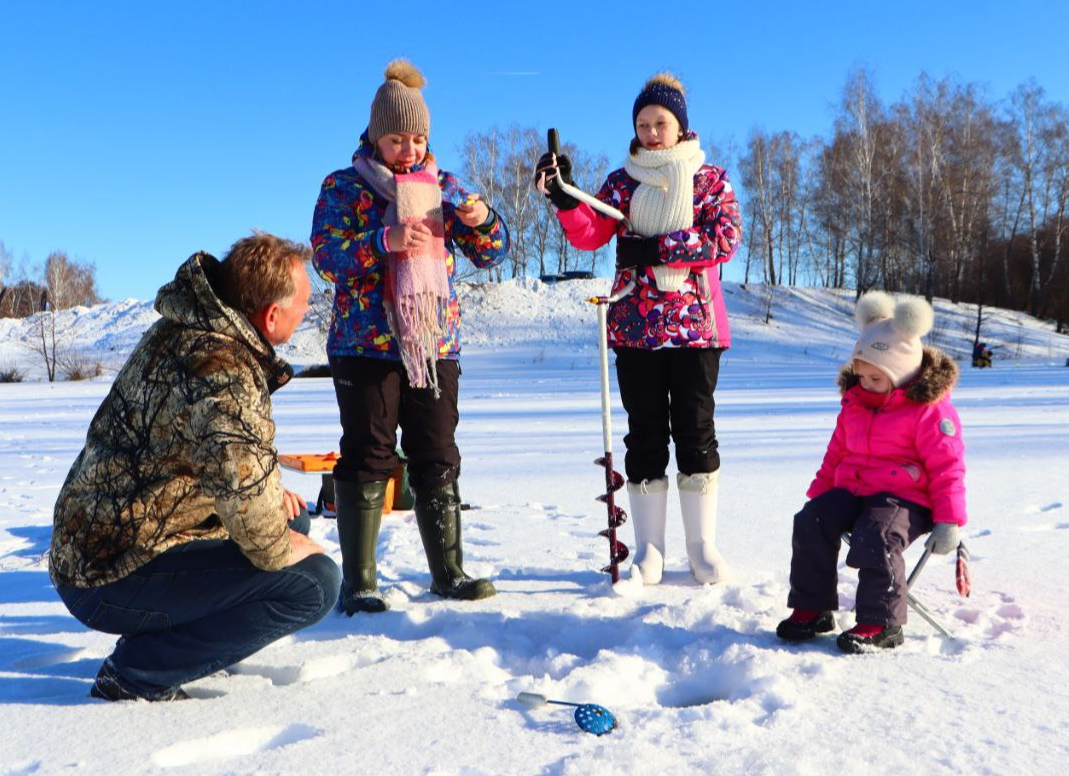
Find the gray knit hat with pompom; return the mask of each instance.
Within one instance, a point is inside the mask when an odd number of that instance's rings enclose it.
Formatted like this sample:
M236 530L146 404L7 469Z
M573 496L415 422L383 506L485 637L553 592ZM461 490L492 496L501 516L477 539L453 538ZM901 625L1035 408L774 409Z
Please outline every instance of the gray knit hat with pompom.
M385 71L386 81L379 88L372 103L368 132L369 138L373 144L384 135L392 133L410 133L428 136L430 128L430 114L420 90L425 83L424 77L416 67L405 59L397 59L390 62Z

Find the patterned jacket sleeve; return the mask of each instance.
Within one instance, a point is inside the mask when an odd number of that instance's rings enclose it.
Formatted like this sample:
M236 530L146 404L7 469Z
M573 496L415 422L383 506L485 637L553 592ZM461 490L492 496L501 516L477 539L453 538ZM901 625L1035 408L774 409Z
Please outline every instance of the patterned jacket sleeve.
M340 185L337 174L332 174L324 180L314 211L311 239L313 250L313 264L317 272L326 280L333 283L349 281L379 270L385 251L385 231L372 205L372 195L367 189L355 184L349 187ZM363 219L357 216L357 212L365 214ZM362 225L357 222L367 220Z
M191 407L190 432L199 443L191 456L204 493L215 500L216 512L231 538L256 567L270 571L285 567L290 551L289 529L283 510L283 492L276 451L273 445L274 431L269 400L264 407L265 386L257 386L259 368L246 356L216 352L205 356L190 367L201 372L206 390Z
M699 222L689 229L660 236L660 257L664 264L700 264L704 266L725 263L733 257L741 242L742 231L740 209L736 196L725 171L718 167L712 167L710 173L715 179L702 199Z
M823 494L835 487L835 472L844 455L845 449L845 427L842 410L836 420L836 426L830 441L821 465L806 493L806 498L813 499Z
M468 198L469 193L451 173L441 171L438 176L443 192L443 217L451 222L453 242L476 268L483 269L493 267L501 263L506 257L510 248L510 238L507 227L496 211L491 209L489 220L481 226L471 227L464 224L455 214L455 203L461 203Z
M916 431L916 444L928 481L929 496L932 503L932 518L934 522L949 522L964 526L967 520L964 479L965 474L964 445L962 440L960 419L949 399L945 399L925 409L918 421Z

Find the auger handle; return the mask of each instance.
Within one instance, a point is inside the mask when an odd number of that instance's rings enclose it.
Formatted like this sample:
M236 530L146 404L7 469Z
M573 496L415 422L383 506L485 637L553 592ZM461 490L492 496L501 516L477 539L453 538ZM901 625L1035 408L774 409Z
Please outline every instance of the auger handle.
M553 154L559 156L561 152L558 129L550 127L547 132L547 139L548 151Z
M627 218L617 209L604 203L573 185L566 183L558 176L556 185L567 194L580 201L585 203L595 210L613 219L628 223ZM547 131L547 143L549 152L561 156L561 150L558 130L550 127Z

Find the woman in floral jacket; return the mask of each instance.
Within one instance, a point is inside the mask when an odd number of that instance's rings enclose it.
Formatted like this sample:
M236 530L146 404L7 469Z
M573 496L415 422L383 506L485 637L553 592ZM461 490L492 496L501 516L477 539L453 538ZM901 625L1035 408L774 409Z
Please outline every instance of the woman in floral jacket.
M613 220L570 196L555 182L571 183L569 158L547 154L539 162L536 177L552 201L569 242L579 249L594 250L616 237L617 268L608 319L608 343L614 348L620 393L628 418L625 465L637 547L631 575L647 584L658 584L663 572L668 483L669 437L675 442L678 487L691 573L700 583L714 583L725 578L726 566L715 545L719 460L714 424L714 398L720 355L730 344L730 332L716 266L732 258L742 237L738 203L723 168L707 165L696 134L689 130L684 87L673 75L660 73L647 82L633 104L632 118L635 135L625 167L611 173L595 197L622 212L627 222Z
M477 195L466 192L451 173L438 170L426 143L431 119L421 93L424 77L410 63L398 59L387 66L386 79L372 102L370 121L350 166L326 177L315 210L312 232L313 264L321 276L335 285L333 314L327 346L343 427L340 459L334 470L338 530L343 558L342 609L349 614L387 609L378 591L375 553L386 485L397 465L396 428L402 428L401 446L407 458L417 520L433 580L431 592L448 598L477 599L495 594L491 582L468 578L461 566L459 474L460 456L455 441L459 376L460 312L453 281L457 247L480 269L501 263L509 248L508 232L499 217Z

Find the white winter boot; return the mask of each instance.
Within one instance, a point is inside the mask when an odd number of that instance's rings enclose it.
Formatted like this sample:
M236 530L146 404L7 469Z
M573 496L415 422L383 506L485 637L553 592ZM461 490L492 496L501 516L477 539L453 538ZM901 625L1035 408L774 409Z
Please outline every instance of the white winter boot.
M678 473L677 478L687 551L692 574L698 582L704 584L724 581L728 575L728 567L715 545L715 540L718 505L718 471L709 473L686 474Z
M665 550L665 535L668 483L668 479L663 477L655 480L645 480L640 483L627 482L632 525L635 531L635 554L631 569L631 576L640 575L644 584L658 584L662 579Z

